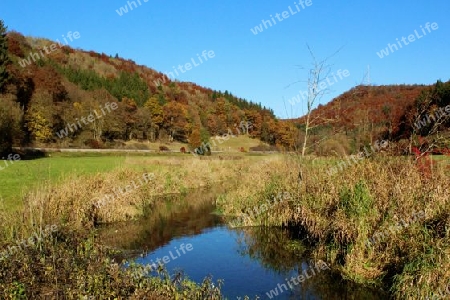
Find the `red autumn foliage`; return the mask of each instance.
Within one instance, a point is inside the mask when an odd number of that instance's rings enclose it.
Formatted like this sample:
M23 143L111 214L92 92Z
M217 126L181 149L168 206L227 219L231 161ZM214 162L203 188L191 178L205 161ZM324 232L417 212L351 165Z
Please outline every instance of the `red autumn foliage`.
M429 157L429 152L422 152L419 148L415 147L412 147L412 152L414 153L417 167L419 172L421 173L421 175L428 179L431 178L432 174L432 160L430 156Z
M364 86L360 85L337 97L325 105L320 105L317 109L313 110L312 118L317 120L314 125L322 124L326 125L332 120L334 131L351 130L359 126L381 125L386 126L385 130L390 132L391 137L401 134L403 120L402 119L408 107L414 104L415 100L427 86L420 85ZM305 116L297 120L300 123L304 123Z
M8 33L8 49L12 54L17 56L21 58L25 58L25 53L23 49L21 48L31 48L29 47L30 46L26 47L28 45L26 41L24 36L17 32L12 31Z

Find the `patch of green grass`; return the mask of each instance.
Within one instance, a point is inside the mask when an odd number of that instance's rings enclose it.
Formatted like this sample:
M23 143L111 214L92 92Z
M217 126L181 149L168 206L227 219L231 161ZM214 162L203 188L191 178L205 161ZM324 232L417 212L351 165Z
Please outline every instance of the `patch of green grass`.
M340 195L340 201L339 206L344 210L346 214L349 218L360 219L370 212L373 205L373 201L369 191L366 185L362 179L354 187L353 191L345 187L342 188Z
M223 138L216 139L216 136L212 136L210 140L210 144L213 151L238 152L240 147L244 147L245 150L248 151L250 147L254 147L262 144L267 145L266 143L262 143L260 140L251 138L245 135L240 135L238 136L229 136L224 138L221 136L219 136ZM145 148L158 151L160 146L166 146L171 150L177 152L183 147L187 150L189 150L189 145L185 143L176 142L166 143L154 142L150 143L144 142L128 141L127 145L130 149L134 148L139 149L145 149Z
M154 172L163 167L161 162L192 160L200 159L189 154L175 153L147 153L143 154L139 153L128 154L122 153L84 153L78 152L72 153L57 152L50 153L48 157L32 160L23 160L17 161L0 171L0 209L3 204L8 211L14 211L20 209L23 194L41 186L46 182L57 183L72 175L85 175L108 172L118 167L124 167L145 172ZM259 156L253 159L261 159ZM2 167L4 162L0 161Z
M3 198L6 210L15 210L21 207L21 195L31 189L39 186L48 181L55 182L62 180L68 175L75 174L80 175L91 174L101 172L107 172L124 164L125 156L78 156L66 157L58 156L54 157L53 153L51 157L32 160L25 160L17 161L0 171L0 180L1 184L0 191L0 197Z
M242 135L240 136L235 136L222 139L217 139L216 141L215 137L211 137L211 139L210 144L213 146L212 149L215 150L227 151L238 152L240 147L244 147L245 150L248 151L250 147L254 147L264 143L257 139L253 139L247 136Z
M437 161L445 161L449 163L450 163L450 156L446 155L431 155L432 158Z
M154 157L177 156L187 156L187 154L183 154L178 152L150 152L146 153L132 152L125 150L117 152L109 152L105 151L99 152L54 152L50 153L51 157L72 157L70 158L77 157L102 157L106 156L121 157Z

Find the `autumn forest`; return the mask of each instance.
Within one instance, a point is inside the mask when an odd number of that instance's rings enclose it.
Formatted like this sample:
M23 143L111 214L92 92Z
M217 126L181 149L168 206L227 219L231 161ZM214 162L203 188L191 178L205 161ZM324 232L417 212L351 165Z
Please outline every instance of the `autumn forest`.
M36 146L110 148L117 147L130 140L134 140L167 143L174 141L188 143L191 148L197 147L203 142L208 142L211 136L222 135L234 130L244 121L253 126L247 133L250 137L283 150L297 150L304 137L304 117L287 120L277 120L272 110L257 103L240 98L227 91L216 91L188 82L172 81L164 74L121 57L63 46L26 65L23 60L53 44L49 40L24 36L14 31L6 32L5 26L0 36L0 85L1 89L0 126L2 132L0 146L3 153L9 152L12 145L32 145ZM357 86L326 104L318 107L312 111L311 135L308 141L308 152L320 155L346 155L378 139L385 139L396 143L396 152L405 154L413 136L424 136L445 130L450 124L448 120L439 123L437 127L430 123L419 130L413 126L418 119L440 108L450 104L450 82L438 82L434 85ZM117 103L117 111L82 127L68 132L66 138L59 138L61 130L101 107L107 103ZM443 148L441 135L440 144L433 143L438 148Z

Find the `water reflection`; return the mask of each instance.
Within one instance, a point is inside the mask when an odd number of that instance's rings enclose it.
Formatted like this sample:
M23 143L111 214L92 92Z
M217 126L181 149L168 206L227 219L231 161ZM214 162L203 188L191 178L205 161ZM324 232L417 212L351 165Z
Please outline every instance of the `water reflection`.
M218 194L226 192L226 188L220 187L195 190L184 195L180 194L175 194L157 198L154 205L148 208L145 217L139 220L101 226L98 231L99 238L103 243L116 249L122 250L125 254L120 258L125 258L146 252L148 252L165 245L175 238L187 235L195 235L201 233L204 229L216 227L224 222L221 217L212 213L215 208L215 200Z
M302 243L298 234L288 229L276 228L253 227L239 230L239 238L237 242L239 246L239 252L241 256L247 256L267 269L274 271L284 278L272 286L267 287L267 291L260 299L270 299L267 292L274 296L278 293L277 299L365 299L372 300L389 298L385 292L366 288L356 284L342 280L340 276L330 271L321 260L314 260L312 250Z
M123 250L125 254L117 259L135 258L138 263L149 264L168 255L166 268L172 273L182 269L193 281L200 282L208 275L212 275L214 280L224 279L223 292L228 299L237 299L246 295L254 299L256 295L261 299L328 299L386 299L386 295L345 282L328 270L316 271L313 276L311 270L317 262L312 259L311 249L303 244L298 235L287 229L258 227L238 229L230 229L222 223L222 218L212 213L215 208L214 202L218 194L227 190L210 189L197 191L183 195L173 195L165 199L159 199L153 207L149 208L148 216L139 221L122 223L104 227L99 230L99 236L104 244ZM174 255L181 245L192 245L192 250L179 255ZM305 270L309 276L301 282L299 275L305 275ZM147 254L139 257L143 252Z
M309 253L307 249L296 235L291 231L287 229L262 227L249 227L236 230L239 237L237 241L239 248L239 253L261 263L264 267L281 272L285 272L292 269L292 266L308 257Z

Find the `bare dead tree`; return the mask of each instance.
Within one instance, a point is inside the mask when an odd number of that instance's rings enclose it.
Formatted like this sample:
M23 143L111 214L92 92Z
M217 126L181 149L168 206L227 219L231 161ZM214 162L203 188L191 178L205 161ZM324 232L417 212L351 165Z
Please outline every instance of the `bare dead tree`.
M317 59L309 45L306 45L312 60L311 66L308 71L307 88L307 96L306 103L307 107L304 134L302 145L301 156L304 157L306 153L308 140L310 132L316 125L318 121L327 122L334 121L331 119L324 120L320 115L314 116L312 115L314 105L323 98L323 96L329 93L330 89L327 84L325 88L321 88L321 84L330 74L332 65L327 62L343 48L339 49L330 56L322 60ZM288 86L288 87L294 84L306 81L298 81Z
M409 150L410 154L412 151L412 145L414 141L417 137L422 136L421 131L423 132L425 127L426 132L426 136L431 137L431 141L425 145L425 148L419 149L421 154L415 158L417 160L433 149L435 149L440 144L444 143L448 140L442 135L441 128L450 118L446 113L442 113L442 108L436 108L433 113L429 111L432 106L430 97L428 95L423 102L416 106L414 114L415 118L412 119L411 124L412 132L410 137ZM424 116L427 120L422 122L421 119L424 120ZM440 116L438 112L441 112Z

